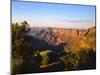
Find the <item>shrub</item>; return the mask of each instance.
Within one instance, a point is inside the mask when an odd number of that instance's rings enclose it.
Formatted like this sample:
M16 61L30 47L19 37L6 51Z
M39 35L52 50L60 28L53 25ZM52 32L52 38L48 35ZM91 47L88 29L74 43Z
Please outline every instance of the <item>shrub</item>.
M21 59L17 58L13 58L12 61L12 63L11 68L12 66L11 70L12 68L12 73L16 74L17 72L17 74L20 73L21 73L22 69L23 59L19 58Z
M65 66L65 70L77 70L79 67L79 57L73 53L69 52L69 53L64 52L66 53L63 53L67 55L62 56L60 59L64 62Z
M34 50L36 51L33 51L33 55L31 56L33 56L36 63L41 64L42 60L42 58L39 51L38 50Z
M63 55L59 58L64 62L65 66L65 70L80 70L91 69L95 69L96 67L96 51L95 51L92 49L86 49L88 48L84 49L86 48L81 48L78 52L72 53L74 52L64 52L60 55Z
M39 72L39 66L34 60L29 58L25 59L19 58L13 58L12 61L12 74L19 74L30 73Z
M92 49L87 49L81 48L83 49L79 49L81 50L77 52L77 53L80 58L79 70L80 69L84 69L82 70L87 69L95 69L96 67L96 51L95 51Z
M42 56L42 64L49 64L57 60L58 58L58 56L56 52L49 50L45 50L47 51L43 51L39 54Z

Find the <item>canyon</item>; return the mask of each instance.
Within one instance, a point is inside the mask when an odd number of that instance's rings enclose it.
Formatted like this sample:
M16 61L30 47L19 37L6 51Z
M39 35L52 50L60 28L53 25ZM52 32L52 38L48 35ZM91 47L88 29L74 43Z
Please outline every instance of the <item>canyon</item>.
M96 37L95 39L96 35L96 27L92 27L88 29L82 30L76 29L72 29L56 28L49 28L51 27L45 28L33 28L35 27L31 28L31 30L28 34L35 38L36 39L40 40L42 42L38 43L40 42L37 42L39 46L40 44L43 48L52 49L53 47L54 50L54 48L59 50L64 49L70 50L71 51L75 51L80 49L81 48L93 48L91 49L95 50L95 45L96 39L95 41ZM45 45L44 43L45 41ZM50 48L51 46L52 48Z

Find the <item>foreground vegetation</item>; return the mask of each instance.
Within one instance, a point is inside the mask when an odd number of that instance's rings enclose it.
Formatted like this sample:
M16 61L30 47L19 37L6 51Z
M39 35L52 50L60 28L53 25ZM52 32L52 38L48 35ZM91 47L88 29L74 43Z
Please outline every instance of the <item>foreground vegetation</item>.
M65 49L61 51L63 52L58 53L53 50L40 49L34 48L31 42L30 41L31 36L27 35L27 34L30 30L28 23L25 21L19 24L17 23L12 23L12 60L11 62L12 74L30 73L32 73L46 72L61 71L67 71L78 70L95 69L96 67L96 50L95 52L94 48L90 47L86 48L87 47L81 48L76 52L72 52L66 48L66 46L63 48ZM95 43L92 44L95 45ZM89 38L88 40L90 41ZM86 42L86 39L85 40Z

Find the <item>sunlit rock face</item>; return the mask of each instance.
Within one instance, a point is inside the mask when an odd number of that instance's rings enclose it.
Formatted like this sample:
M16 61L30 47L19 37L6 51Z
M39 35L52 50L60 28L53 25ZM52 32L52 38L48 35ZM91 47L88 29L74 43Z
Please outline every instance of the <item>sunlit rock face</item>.
M56 28L31 28L31 30L29 34L33 36L33 37L38 39L43 40L46 42L47 42L48 45L60 46L63 45L61 46L65 46L70 50L78 50L80 48L84 47L88 47L89 48L93 42L94 44L92 45L95 45L94 41L95 43L95 31L96 33L95 29L96 31L95 27L93 27L85 30L71 29Z

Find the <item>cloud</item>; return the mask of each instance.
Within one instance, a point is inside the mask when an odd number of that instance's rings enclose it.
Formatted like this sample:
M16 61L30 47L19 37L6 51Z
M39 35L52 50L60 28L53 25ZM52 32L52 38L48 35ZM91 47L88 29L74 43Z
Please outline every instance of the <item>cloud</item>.
M57 18L55 18L49 21L56 23L55 22L63 24L72 24L76 25L74 24L85 25L91 25L95 23L95 20L89 20L83 19L79 19L67 18L63 19L59 18L61 19Z
M67 18L63 19L59 18L61 19L57 18L51 18L53 19L45 20L35 20L37 19L29 20L28 18L28 21L31 27L54 27L58 28L56 27L60 28L73 29L87 29L91 27L95 26L95 21L93 20L87 20L79 19L75 19L71 18L73 19L69 18L70 19Z
M66 18L68 19L58 19L59 21L66 22L93 22L93 20L89 20L79 19L72 19L68 18L70 19ZM57 19L57 18L56 17L56 19Z

